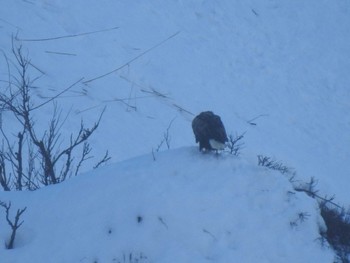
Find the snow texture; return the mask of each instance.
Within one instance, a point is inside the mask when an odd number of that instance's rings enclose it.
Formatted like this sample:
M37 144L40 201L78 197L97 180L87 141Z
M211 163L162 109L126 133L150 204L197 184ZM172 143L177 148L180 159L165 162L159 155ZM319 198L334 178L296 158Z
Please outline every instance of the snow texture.
M2 249L3 262L117 262L122 260L122 256L132 254L145 256L144 262L318 262L331 262L333 255L332 251L322 247L319 241L318 225L322 224L316 202L302 193L294 192L287 178L276 172L272 172L256 165L254 158L250 161L230 155L203 154L199 152L196 146L158 153L155 162L150 154L119 163L82 175L58 185L33 192L6 193L1 196L11 201L19 207L28 206L25 216L25 223L20 230L15 249L11 250ZM304 222L299 220L299 213L308 214ZM1 237L9 236L3 223Z
M333 253L319 244L318 228L321 223L316 202L302 193L295 193L286 177L257 166L256 155L261 154L274 157L297 171L297 179L305 182L315 176L321 194L332 196L342 205L349 206L350 140L350 5L349 0L269 1L247 0L160 0L139 1L85 0L2 0L0 11L0 49L3 55L0 65L0 89L6 87L8 72L5 56L12 62L11 45L22 45L34 68L30 72L32 79L39 77L33 98L38 104L60 92L78 80L84 79L56 101L62 109L62 117L71 112L62 129L62 144L68 141L71 133L78 130L81 118L88 126L96 121L103 108L107 107L100 126L91 141L95 158L84 164L81 175L59 185L47 187L35 192L0 192L0 201L12 201L13 209L28 207L23 216L24 224L18 231L14 251L0 247L0 263L45 262L127 262L131 253L134 261L159 262L332 262ZM244 148L239 158L224 154L220 156L199 154L191 128L193 116L209 109L220 115L228 134L244 134ZM54 106L49 104L35 113L36 125L45 131ZM2 124L8 134L17 134L16 121L9 112L2 112ZM108 149L114 164L91 172L93 166ZM4 244L9 235L9 227L1 210L0 219L0 241ZM170 151L156 152L168 129ZM305 221L298 220L300 212L309 215ZM160 150L167 150L164 142Z

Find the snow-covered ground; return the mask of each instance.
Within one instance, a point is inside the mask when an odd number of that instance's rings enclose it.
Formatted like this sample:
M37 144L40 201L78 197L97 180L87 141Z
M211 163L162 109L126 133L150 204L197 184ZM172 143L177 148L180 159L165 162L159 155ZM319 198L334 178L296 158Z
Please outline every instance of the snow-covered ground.
M109 166L77 177L59 185L32 192L7 193L1 198L11 200L16 207L28 207L23 217L25 222L20 230L15 249L9 250L1 249L2 262L123 262L123 256L131 254L142 262L300 262L309 262L330 263L333 257L332 251L322 246L319 240L318 227L322 222L315 200L309 198L303 193L296 193L286 178L277 172L272 172L256 165L255 158L250 160L229 155L200 154L195 146L157 153L155 162L150 154ZM1 223L1 240L9 234L4 223ZM305 221L300 220L300 212L306 215Z
M262 154L274 157L297 171L297 179L307 181L312 177L316 178L321 194L334 196L341 205L349 206L350 140L350 4L347 0L326 1L232 0L213 1L181 0L120 1L61 0L3 0L0 9L0 49L4 55L0 64L0 88L4 88L8 75L5 56L11 60L11 36L15 46L22 45L34 68L30 72L33 79L40 76L36 82L35 99L38 103L68 87L79 79L85 78L57 100L64 114L71 112L62 130L68 141L70 133L78 130L81 118L88 125L96 121L103 108L107 107L100 126L92 138L93 155L97 158L108 150L115 164L53 187L49 187L33 193L0 193L0 201L13 200L13 207L28 206L23 218L25 222L19 231L17 249L3 252L6 256L5 262L23 262L23 258L33 258L33 262L94 262L116 261L126 253L145 253L151 262L202 262L206 258L215 262L227 262L232 255L237 261L296 262L330 262L329 254L317 245L317 211L314 201L301 194L291 198L285 193L292 189L286 179L257 168L255 155ZM195 145L190 123L194 116L204 110L212 110L221 116L228 133L239 134L245 132L244 145L240 158L210 159L187 147ZM154 163L151 152L158 147L170 123L170 149L185 148L162 154ZM44 130L52 113L52 104L35 113L36 124ZM300 211L309 212L310 218L295 229L291 229L289 223ZM6 112L1 117L8 134L16 134L14 117ZM6 222L0 218L0 239L5 240ZM81 171L90 171L95 159L85 164ZM135 220L138 214L144 219L139 225ZM144 154L141 159L128 159ZM213 203L219 199L220 206Z

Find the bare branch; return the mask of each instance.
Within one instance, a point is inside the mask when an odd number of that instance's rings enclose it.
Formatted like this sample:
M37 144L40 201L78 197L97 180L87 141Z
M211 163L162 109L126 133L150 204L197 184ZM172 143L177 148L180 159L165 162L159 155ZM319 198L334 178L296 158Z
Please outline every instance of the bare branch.
M77 56L77 54L63 52L49 51L45 51L45 53L52 54L60 55L71 56Z
M14 62L10 61L4 54L5 59L8 66L9 82L5 92L0 91L0 114L3 110L7 110L13 114L21 126L14 143L8 136L5 128L0 121L0 134L3 135L2 144L2 148L0 151L0 184L4 190L10 190L14 187L18 190L22 190L25 188L32 190L38 189L41 185L55 184L64 180L72 173L73 168L77 174L82 162L90 158L88 155L91 149L87 145L87 141L96 130L99 125L106 108L104 108L97 121L92 127L86 128L82 121L77 135L72 134L68 143L63 149L60 149L62 143L61 128L69 116L69 112L61 122L61 112L54 101L63 94L82 81L82 79L80 79L62 91L52 97L37 105L33 102L32 91L35 87L29 77L28 72L32 65L28 59L23 53L22 46L16 47L12 44L12 50L14 58ZM33 117L33 111L38 109L49 103L54 103L54 111L47 130L44 130L43 134L35 127L35 123ZM74 157L73 152L75 148L82 144L84 142L83 155L78 164L74 168ZM16 76L11 75L10 71L13 66ZM109 156L105 156L102 162L109 160ZM11 173L7 173L6 164L10 169ZM26 149L29 153L24 153Z
M7 176L5 163L5 159L2 150L0 153L0 183L4 190L5 191L10 191L10 185L9 187L10 182L8 177Z
M173 123L176 118L176 117L172 119L169 124L166 130L163 134L163 138L162 139L158 145L155 150L157 151L155 152L159 152L159 151L164 144L165 143L167 147L167 149L170 149L170 143L171 139L170 134L169 132L171 127ZM152 151L153 153L153 149L152 147Z
M89 129L84 127L83 121L82 123L81 121L81 126L79 131L78 134L74 140L71 140L71 142L70 146L63 150L54 158L53 163L55 165L57 161L61 158L62 155L66 154L71 151L76 147L88 139L94 132L98 127L100 123L102 117L104 113L106 108L104 108L97 122Z
M255 121L254 123L254 121L262 117L266 117L270 115L267 114L261 114L247 121L248 124L256 126L257 125Z
M244 144L245 143L241 142L244 137L244 136L246 132L245 132L240 135L236 135L234 138L233 135L229 135L228 147L230 154L237 156L239 155L242 148Z
M94 34L102 32L110 31L118 29L120 27L112 27L114 28L109 28L95 31L80 33L81 34L76 34L60 36L48 38L29 39L23 39L15 37L17 41L28 42L36 42L49 41L61 39L66 38L71 38L88 35Z
M7 222L10 226L12 230L11 236L9 241L6 245L7 249L13 249L17 230L22 225L24 221L19 222L21 215L25 212L26 208L26 207L23 209L18 209L15 217L14 221L10 219L10 215L11 202L7 203L0 201L0 206L2 206L5 210L6 214L6 218Z
M59 97L63 94L69 90L84 79L83 77L81 78L77 81L65 89L61 92L57 94L48 100L37 106L30 109L32 111L37 109L45 105Z
M74 173L75 177L78 173L82 164L82 163L91 158L93 157L89 156L90 153L92 149L91 148L89 143L88 142L84 142L82 155L80 161L79 160L77 167L76 165L75 175ZM94 168L95 170L95 167Z
M267 168L278 171L283 174L287 174L293 176L295 175L295 170L283 164L282 162L274 160L270 157L265 156L261 155L258 155L258 165L261 166L267 167Z
M16 185L16 189L20 191L22 190L22 186L23 168L23 156L22 152L23 146L23 141L25 130L21 133L20 131L17 136L18 138L18 149L16 153L15 154L15 158L17 162L17 176Z
M100 79L118 71L123 68L128 66L135 61L141 57L152 51L157 48L163 44L176 36L181 32L179 31L178 31L155 45L146 50L140 54L119 67L106 73L96 77L83 82L85 84L89 83L96 80Z
M187 113L188 114L193 116L196 115L191 112L176 104L173 104L174 107L178 109L178 111Z
M167 128L166 131L163 136L164 136L164 139L168 149L170 149L170 144L171 138L169 132L171 127L173 123L176 118L176 117L172 119Z
M98 168L98 167L107 162L112 158L110 157L108 152L107 150L104 156L93 168L94 169Z

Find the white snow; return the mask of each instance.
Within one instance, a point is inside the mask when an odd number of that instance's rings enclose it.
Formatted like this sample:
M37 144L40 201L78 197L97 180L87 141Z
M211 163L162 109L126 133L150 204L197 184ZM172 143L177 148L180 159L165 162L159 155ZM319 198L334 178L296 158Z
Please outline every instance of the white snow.
M58 93L80 79L85 78L56 101L63 108L62 116L71 112L62 129L63 136L68 142L71 132L78 131L81 118L89 126L95 122L103 108L107 107L100 126L91 142L94 158L81 167L85 173L63 183L33 192L0 192L0 201L12 201L12 209L28 207L23 215L24 225L19 229L14 250L7 250L0 246L0 262L120 262L131 253L137 257L148 256L147 262L331 262L333 254L317 242L320 220L316 202L302 193L290 193L293 189L286 177L257 166L257 154L274 157L297 171L297 180L307 181L314 176L321 194L334 196L341 205L349 206L350 91L350 3L346 0L279 1L237 0L161 0L138 1L86 0L3 0L0 9L0 49L3 54L0 66L0 89L5 87L8 74L5 56L14 61L11 51L11 36L15 37L14 45L21 45L36 69L30 71L32 79L39 76L33 98L39 103ZM206 109L220 115L228 134L245 134L243 151L239 158L224 154L217 157L198 153L191 127L193 117ZM36 126L45 131L53 109L51 103L35 113ZM17 134L16 120L6 111L1 118L8 135ZM108 149L114 163L90 172L92 167ZM0 209L0 241L4 244L9 234L9 228ZM155 152L169 127L170 151ZM310 216L296 227L290 225L303 211ZM163 142L161 150L168 149ZM152 150L156 156L153 162Z
M255 161L224 154L218 155L199 153L197 147L187 147L156 154L156 162L150 154L119 163L82 175L58 185L33 192L3 193L1 198L10 200L19 207L28 206L27 211L24 216L25 222L19 232L16 248L12 250L1 249L2 262L96 262L117 262L122 260L122 256L132 253L136 256L142 253L148 259L141 262L331 262L333 255L329 249L322 247L319 241L318 225L323 222L320 218L315 200L309 198L303 193L294 192L287 178L278 173L274 173L256 165ZM308 213L305 222L298 221L298 213ZM6 225L1 223L1 237L7 237Z

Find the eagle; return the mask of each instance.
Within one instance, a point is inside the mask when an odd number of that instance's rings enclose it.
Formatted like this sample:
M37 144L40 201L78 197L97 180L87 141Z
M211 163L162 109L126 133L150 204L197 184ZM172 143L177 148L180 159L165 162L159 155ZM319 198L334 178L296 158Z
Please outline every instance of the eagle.
M225 149L225 144L228 140L225 128L219 116L210 111L206 111L202 112L193 119L192 123L192 127L195 137L197 144L199 141L199 150L202 151L204 150L207 151L215 150L216 151Z

